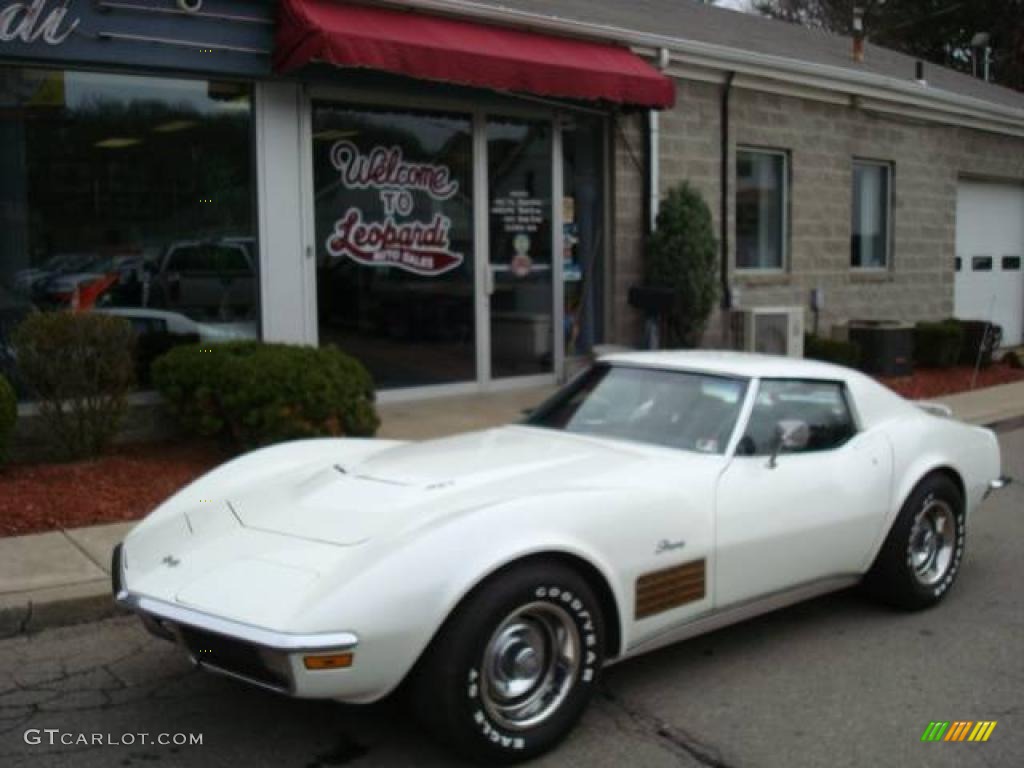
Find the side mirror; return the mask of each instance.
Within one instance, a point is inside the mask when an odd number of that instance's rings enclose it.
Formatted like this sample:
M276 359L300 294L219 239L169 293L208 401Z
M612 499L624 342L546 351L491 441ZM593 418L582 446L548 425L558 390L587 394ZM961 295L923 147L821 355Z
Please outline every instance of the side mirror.
M780 452L784 451L789 452L800 451L806 448L810 441L810 427L806 422L798 420L782 420L777 424L773 450L768 464L768 468L775 468L777 464L777 458Z

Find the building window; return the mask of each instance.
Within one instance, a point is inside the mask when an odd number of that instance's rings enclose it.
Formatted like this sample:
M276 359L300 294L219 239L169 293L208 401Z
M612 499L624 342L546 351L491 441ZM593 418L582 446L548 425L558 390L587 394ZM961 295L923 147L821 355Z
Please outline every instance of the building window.
M24 393L11 352L10 333L29 312L62 310L103 312L127 317L141 337L151 333L161 338L140 339L139 350L165 349L175 343L258 337L257 270L252 177L251 104L249 87L243 84L62 70L45 70L0 66L0 370ZM148 360L140 360L141 386L148 385Z
M787 230L786 222L787 200L788 158L785 152L742 149L737 152L736 219L736 267L741 270L782 270L785 265Z
M314 188L315 193L319 335L320 345L335 344L364 362L380 389L422 387L469 381L476 377L474 280L474 181L472 117L468 114L381 107L360 107L318 100L313 107Z
M885 269L889 264L891 189L891 168L888 164L857 161L853 167L853 190L851 244L851 267L863 269Z

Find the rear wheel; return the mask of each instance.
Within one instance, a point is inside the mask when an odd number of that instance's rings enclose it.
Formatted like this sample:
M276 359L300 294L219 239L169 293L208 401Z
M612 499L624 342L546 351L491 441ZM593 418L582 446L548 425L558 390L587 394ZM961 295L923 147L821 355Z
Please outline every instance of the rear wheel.
M866 579L867 586L879 599L899 607L911 610L925 608L938 603L953 584L958 574L965 546L965 518L964 501L956 484L945 475L933 474L925 478L908 497Z
M432 643L418 669L412 691L418 715L431 732L468 757L487 763L510 763L530 759L552 748L569 732L586 707L604 660L602 615L598 603L584 578L570 568L554 562L531 562L503 571L476 590L455 612Z

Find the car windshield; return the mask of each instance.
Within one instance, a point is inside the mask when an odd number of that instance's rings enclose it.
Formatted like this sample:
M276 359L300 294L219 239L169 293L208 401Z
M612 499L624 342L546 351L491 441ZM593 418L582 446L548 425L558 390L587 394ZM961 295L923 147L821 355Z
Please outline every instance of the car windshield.
M742 405L748 382L742 379L693 372L598 364L580 376L546 402L525 421L526 425L632 441L709 454L720 454L725 451L733 431Z

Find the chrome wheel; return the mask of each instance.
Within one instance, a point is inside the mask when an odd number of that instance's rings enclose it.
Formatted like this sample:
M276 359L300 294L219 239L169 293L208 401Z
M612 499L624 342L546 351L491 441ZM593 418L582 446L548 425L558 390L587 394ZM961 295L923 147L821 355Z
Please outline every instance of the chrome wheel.
M908 552L910 565L918 582L925 586L931 586L939 582L947 573L953 560L956 543L956 519L952 507L944 501L936 499L929 499L913 521Z
M484 651L481 679L480 698L489 715L506 729L521 731L539 726L560 708L573 687L581 662L581 639L577 626L569 614L559 606L548 602L535 602L518 609L504 620L493 634Z

